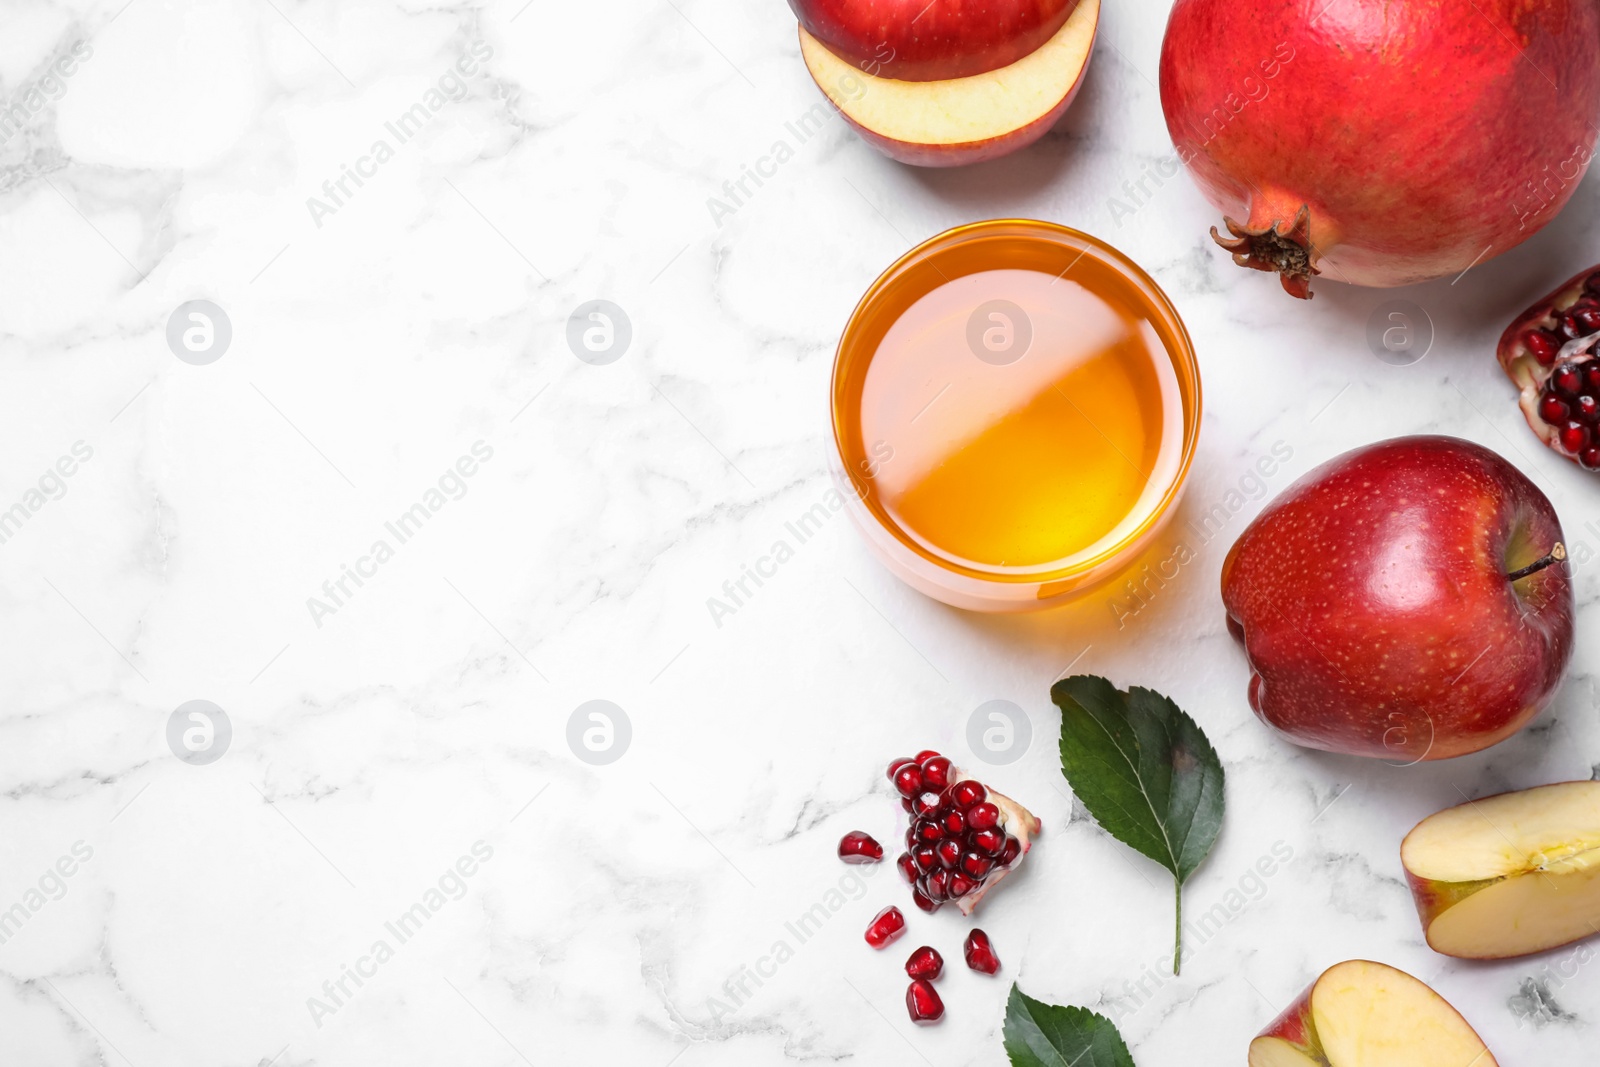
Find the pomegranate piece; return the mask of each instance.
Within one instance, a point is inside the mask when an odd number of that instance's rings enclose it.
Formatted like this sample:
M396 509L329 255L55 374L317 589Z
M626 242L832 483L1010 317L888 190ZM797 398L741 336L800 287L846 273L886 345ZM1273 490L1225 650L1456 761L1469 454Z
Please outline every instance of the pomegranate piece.
M944 1007L941 999L933 987L927 980L917 979L912 982L908 989L906 997L907 1008L912 1022L920 1024L930 1024L938 1021L944 1015Z
M905 837L906 852L895 861L911 885L915 905L933 911L946 902L956 902L964 914L970 914L986 894L1019 863L1042 828L1038 819L1015 801L962 774L948 758L933 750L922 750L914 759L900 758L888 763L887 772L905 809L912 815Z
M903 934L905 927L905 918L897 907L889 906L878 913L865 931L865 941L874 948L881 948L889 944Z
M1600 469L1600 340L1600 265L1581 273L1525 311L1504 331L1497 350L1498 361L1519 390L1519 405L1532 431L1552 450L1589 470Z
M849 864L860 864L878 862L884 857L884 851L882 845L864 831L851 831L842 837L838 846L838 854L840 859Z
M988 936L983 930L974 928L969 934L964 943L964 957L969 968L982 973L992 975L999 971L1000 963Z
M931 981L938 979L943 971L943 957L931 946L923 946L914 950L905 964L905 970L910 978Z

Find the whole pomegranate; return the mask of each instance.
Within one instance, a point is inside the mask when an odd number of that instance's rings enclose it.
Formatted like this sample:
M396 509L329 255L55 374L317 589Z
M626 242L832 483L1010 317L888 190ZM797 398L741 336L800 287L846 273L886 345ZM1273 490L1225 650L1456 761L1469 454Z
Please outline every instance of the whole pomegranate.
M1552 220L1573 193L1593 156L1600 115L1600 0L1175 0L1160 63L1160 88L1167 124L1178 151L1208 199L1224 213L1228 235L1211 234L1243 266L1278 273L1287 292L1308 299L1314 274L1363 286L1397 286L1455 274L1518 245Z

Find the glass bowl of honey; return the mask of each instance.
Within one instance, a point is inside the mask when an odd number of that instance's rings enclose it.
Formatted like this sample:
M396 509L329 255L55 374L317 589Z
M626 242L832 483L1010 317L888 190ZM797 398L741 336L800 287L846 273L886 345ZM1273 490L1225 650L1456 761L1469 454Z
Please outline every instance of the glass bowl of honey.
M985 612L1017 612L1053 607L1117 575L1148 546L1174 508L1196 448L1201 410L1201 383L1192 343L1174 307L1154 281L1127 256L1092 236L1052 223L1012 219L978 222L951 229L914 248L876 279L855 309L839 342L832 378L833 474L855 523L879 559L912 587L952 606Z

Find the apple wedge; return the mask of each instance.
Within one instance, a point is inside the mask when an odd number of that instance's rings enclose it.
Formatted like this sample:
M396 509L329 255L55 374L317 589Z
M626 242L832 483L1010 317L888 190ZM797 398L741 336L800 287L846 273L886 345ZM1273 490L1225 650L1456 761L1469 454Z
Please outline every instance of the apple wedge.
M1371 961L1353 960L1330 967L1287 1010L1250 1043L1249 1067L1498 1067L1496 1060L1466 1020L1428 985L1397 969Z
M1545 951L1600 932L1600 781L1573 781L1502 794L1447 809L1425 819L1410 832L1402 844L1401 857L1429 945L1441 954L1470 959L1501 959Z
M805 30L850 64L873 75L911 81L926 81L967 77L1009 65L1038 49L1064 24L1078 0L990 0L978 5L966 0L789 0L790 6Z
M954 166L996 158L1034 142L1052 127L1070 104L1086 74L1099 21L1100 0L1081 0L1061 28L1036 50L1007 66L967 77L932 81L903 81L867 74L832 52L802 27L799 31L801 51L810 74L837 110L866 141L895 160L921 166Z

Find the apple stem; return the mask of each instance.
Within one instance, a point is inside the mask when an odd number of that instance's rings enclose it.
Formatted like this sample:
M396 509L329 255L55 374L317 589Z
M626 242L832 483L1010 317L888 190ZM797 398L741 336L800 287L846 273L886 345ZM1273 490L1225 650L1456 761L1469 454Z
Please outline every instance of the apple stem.
M1182 916L1182 883L1175 879L1175 944L1173 964L1173 973L1176 977L1180 974L1181 966Z
M1508 579L1514 582L1538 572L1556 563L1562 562L1567 559L1567 553L1563 544L1558 541L1549 553L1532 563L1509 574Z

